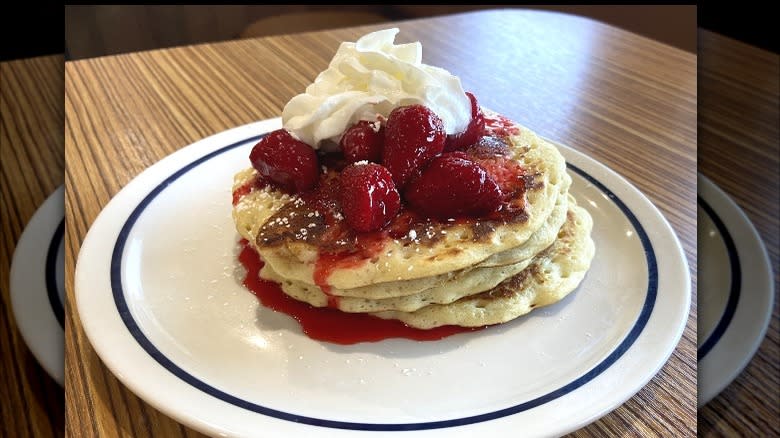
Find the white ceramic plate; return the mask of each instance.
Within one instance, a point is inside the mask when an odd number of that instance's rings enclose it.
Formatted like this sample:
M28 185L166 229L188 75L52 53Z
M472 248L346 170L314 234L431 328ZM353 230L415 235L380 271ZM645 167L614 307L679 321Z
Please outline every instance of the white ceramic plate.
M738 376L754 355L764 337L771 318L774 296L774 284L769 257L757 231L744 213L734 201L706 177L698 175L698 343L698 406L704 406Z
M594 217L597 255L581 287L561 302L506 324L429 343L398 339L344 346L313 341L302 334L296 321L262 307L240 283L242 273L236 258L238 237L231 219L232 174L248 166L248 154L260 134L281 127L279 118L232 129L205 139L172 154L137 176L103 209L84 240L77 265L75 283L78 309L87 335L103 361L124 384L149 403L181 422L211 435L248 436L351 436L370 430L370 435L411 436L493 436L501 432L522 430L522 436L557 435L580 428L619 406L649 381L669 358L682 333L690 306L690 278L680 244L667 222L645 197L612 171L575 151L562 147L574 178L573 193Z
M17 326L26 344L45 371L62 386L64 378L64 206L64 186L60 187L50 195L38 209L26 226L17 243L10 270L10 285L11 303Z

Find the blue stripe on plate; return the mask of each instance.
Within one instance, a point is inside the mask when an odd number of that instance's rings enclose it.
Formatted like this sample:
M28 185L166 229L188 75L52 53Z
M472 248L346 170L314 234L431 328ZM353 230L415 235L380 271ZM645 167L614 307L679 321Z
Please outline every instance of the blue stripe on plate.
M132 228L144 210L160 192L188 171L216 156L248 143L257 141L263 135L259 135L226 146L207 154L178 170L153 189L132 212L121 230L114 248L111 261L111 278L112 290L117 309L128 330L147 353L170 372L188 384L211 396L240 408L268 416L297 423L333 428L375 431L402 431L432 429L460 426L492 420L528 410L556 399L586 384L614 364L632 345L645 327L654 307L658 284L658 274L655 253L646 232L634 214L619 198L600 182L579 168L569 164L569 168L586 179L609 197L627 217L640 239L646 256L648 272L648 287L646 297L638 319L625 339L600 363L581 377L543 396L508 408L473 416L440 421L413 423L363 423L339 421L298 415L273 409L244 400L220 390L190 374L175 364L151 343L134 320L125 300L121 279L122 257L126 241Z
M57 287L56 276L56 263L58 251L63 242L65 219L63 218L53 235L48 248L45 264L45 281L49 303L52 310L60 326L64 329L64 305L60 299L60 295Z
M719 232L726 247L729 259L731 271L731 281L728 298L725 310L712 333L697 350L697 362L702 361L724 334L734 316L739 301L741 288L741 269L740 262L733 239L725 225L717 214L705 200L697 195L697 201L704 211L712 220Z

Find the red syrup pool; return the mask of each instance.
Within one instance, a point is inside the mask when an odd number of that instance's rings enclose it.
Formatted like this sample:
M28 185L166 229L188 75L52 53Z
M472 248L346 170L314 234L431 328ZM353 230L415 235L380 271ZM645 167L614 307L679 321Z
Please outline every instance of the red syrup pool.
M423 330L410 327L397 320L386 320L367 314L343 312L332 308L318 308L296 300L286 295L277 283L261 279L258 274L264 264L257 253L249 246L247 240L242 240L239 260L246 270L244 285L255 294L263 305L275 311L285 313L299 322L303 331L309 338L336 344L347 345L365 342L375 342L387 339L402 338L420 341L430 341L439 340L455 334L474 331L482 328L468 328L456 326L443 326L427 330Z

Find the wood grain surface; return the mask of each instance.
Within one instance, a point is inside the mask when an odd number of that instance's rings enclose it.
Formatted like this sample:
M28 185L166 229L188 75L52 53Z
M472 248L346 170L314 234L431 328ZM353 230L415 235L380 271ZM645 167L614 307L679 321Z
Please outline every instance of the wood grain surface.
M699 34L699 139L698 158L699 170L733 198L751 220L765 243L774 270L775 294L773 316L766 336L752 360L731 385L699 411L698 424L700 436L780 436L780 404L780 348L778 300L779 257L780 179L778 172L780 162L778 98L780 70L778 54L759 49L702 29Z
M0 194L0 221L2 229L0 256L0 388L0 436L17 437L47 437L64 435L64 396L62 387L44 371L26 345L17 328L10 299L9 270L16 244L30 219L41 205L63 182L64 167L63 126L64 121L63 100L63 56L47 56L0 63L0 160L2 187Z
M401 29L399 41L422 41L424 62L446 68L461 78L465 88L480 98L480 103L519 121L542 135L567 144L614 169L641 190L661 210L679 236L691 267L695 303L696 243L696 59L694 55L596 22L567 15L513 10L474 13L396 23ZM67 238L66 275L69 299L73 300L73 274L80 244L99 212L121 188L150 165L178 149L204 137L249 122L279 116L284 103L302 91L328 63L341 41L352 41L376 26L133 53L66 63L65 133ZM86 338L74 305L68 308L66 343L66 424L68 436L198 436L195 432L173 421L135 396L116 379L100 361ZM694 436L696 427L696 309L694 305L682 339L667 363L646 387L619 408L573 435L577 436Z

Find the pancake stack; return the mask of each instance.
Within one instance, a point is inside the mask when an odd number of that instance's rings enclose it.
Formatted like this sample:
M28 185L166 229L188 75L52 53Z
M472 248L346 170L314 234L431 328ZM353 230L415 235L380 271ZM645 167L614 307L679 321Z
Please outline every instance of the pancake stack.
M510 155L525 171L525 189L518 201L523 208L511 216L498 219L464 218L417 220L401 229L393 222L385 230L367 235L346 231L341 214L321 214L321 206L303 197L286 193L269 185L256 185L257 172L252 168L241 171L234 178L234 202L233 217L238 231L266 263L260 273L262 278L276 282L288 296L317 307L333 307L345 312L363 312L387 319L397 319L412 327L426 329L446 325L476 327L506 322L540 307L559 301L578 286L589 268L595 249L591 236L592 218L568 192L572 181L566 170L565 160L555 146L535 135L532 131L483 108L487 120L502 121L500 130L488 122L485 134L499 137L508 145Z

